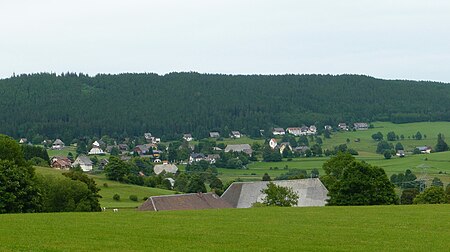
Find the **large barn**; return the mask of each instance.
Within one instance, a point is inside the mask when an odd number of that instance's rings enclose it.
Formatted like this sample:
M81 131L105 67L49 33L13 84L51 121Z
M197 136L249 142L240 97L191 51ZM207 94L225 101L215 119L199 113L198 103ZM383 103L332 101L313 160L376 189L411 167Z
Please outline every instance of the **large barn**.
M310 179L288 180L272 181L275 185L292 188L294 192L298 194L299 196L297 207L318 206L325 206L328 192L326 188L318 178L308 178ZM261 191L267 187L268 181L258 181L256 182L235 182L225 191L221 197L223 199L229 203L235 208L248 208L252 207L252 204L256 202L262 202L266 195Z

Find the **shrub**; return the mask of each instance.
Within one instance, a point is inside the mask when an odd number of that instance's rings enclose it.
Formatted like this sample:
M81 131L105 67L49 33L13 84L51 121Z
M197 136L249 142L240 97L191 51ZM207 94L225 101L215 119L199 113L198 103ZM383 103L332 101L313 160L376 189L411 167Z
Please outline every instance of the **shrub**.
M149 198L147 197L145 197L144 196L143 201L145 201Z
M138 201L138 197L135 195L131 195L130 194L129 199L133 201Z
M105 184L104 182L103 187L107 187L106 188L109 186L106 182Z
M116 201L120 201L120 195L118 194L114 194L113 199Z

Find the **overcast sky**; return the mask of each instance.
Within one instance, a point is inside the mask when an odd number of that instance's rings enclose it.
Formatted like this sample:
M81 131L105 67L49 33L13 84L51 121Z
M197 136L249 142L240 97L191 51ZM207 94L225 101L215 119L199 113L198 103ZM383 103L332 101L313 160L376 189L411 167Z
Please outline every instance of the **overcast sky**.
M255 74L318 73L340 74L344 73L365 74L381 78L431 80L450 82L450 0L310 0L306 1L296 0L251 1L243 0L120 0L0 0L0 78L9 77L14 73L53 72L83 72L93 75L97 73L154 72L162 74L177 71L195 71L205 73Z

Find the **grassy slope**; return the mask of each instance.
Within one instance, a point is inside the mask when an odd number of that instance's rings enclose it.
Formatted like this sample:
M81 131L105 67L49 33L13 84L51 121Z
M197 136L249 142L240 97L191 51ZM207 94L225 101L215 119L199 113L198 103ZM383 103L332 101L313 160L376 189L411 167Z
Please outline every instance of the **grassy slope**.
M173 250L177 251L196 250L208 251L215 250L225 251L236 250L306 251L355 251L447 251L450 245L448 234L450 227L450 205L420 205L416 206L331 207L313 208L271 208L231 209L196 211L143 212L129 211L90 213L28 214L20 214L0 215L0 250L67 251L126 251Z
M114 181L107 180L103 175L89 175L94 178L97 184L100 189L100 194L102 197L100 201L102 207L113 208L136 207L140 205L144 202L142 198L158 195L162 195L173 194L173 191L147 187L119 183ZM36 167L36 172L40 174L57 176L64 171L48 168ZM117 193L121 196L121 200L117 201L113 200L113 195ZM134 195L138 196L139 201L131 201L129 198L130 195ZM108 187L103 186L104 182L108 184Z

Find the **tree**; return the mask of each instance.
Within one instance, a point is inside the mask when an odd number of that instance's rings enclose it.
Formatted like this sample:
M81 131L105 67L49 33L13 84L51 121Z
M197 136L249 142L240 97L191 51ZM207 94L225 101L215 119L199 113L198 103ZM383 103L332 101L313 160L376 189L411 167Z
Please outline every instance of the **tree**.
M447 201L445 193L443 187L438 187L432 186L428 188L423 192L416 196L413 202L415 204L442 204L447 203Z
M408 188L403 190L401 195L400 202L402 204L413 204L413 201L415 197L419 194L419 190L416 188Z
M372 139L376 140L374 141L379 141L383 140L383 134L380 132L378 132L372 135Z
M395 132L391 131L392 132L388 132L387 135L387 140L390 141L395 141L397 139L396 136Z
M385 159L391 159L392 156L391 151L387 150L385 150L384 154L383 154Z
M109 158L109 162L105 167L105 174L108 179L113 180L120 181L124 181L124 179L130 172L130 167L122 161L119 157L112 156Z
M262 181L271 181L271 178L268 173L264 173L263 178L262 176Z
M380 141L377 145L376 153L383 154L384 154L387 149L389 151L393 149L393 145L388 143L387 141Z
M404 150L404 149L403 145L399 142L395 145L395 149L396 151L400 150Z
M221 180L219 178L215 177L214 177L211 182L209 186L210 186L211 189L216 190L222 190L223 188L223 184Z
M418 131L415 135L415 139L418 140L422 140L422 134Z
M200 193L198 192L206 193L207 191L204 182L201 178L201 177L197 175L193 175L188 182L186 192L189 193Z
M434 177L432 181L432 184L430 185L437 187L442 187L442 189L444 185L443 183L438 177Z
M114 146L114 147L111 148L110 155L113 156L119 156L120 153L118 148Z
M328 205L381 205L396 204L398 199L394 191L394 185L389 180L384 170L378 167L372 166L364 162L353 161L345 167L342 174L342 178L338 180L328 189L330 198L328 201Z
M437 143L435 147L435 151L438 152L448 151L449 150L449 146L447 144L444 139L444 137L440 132L438 135Z
M36 185L36 180L34 168L25 161L21 148L13 139L4 135L0 135L0 213L15 213L36 212L40 211L41 205L41 198L39 189Z
M292 206L297 205L299 197L299 195L294 192L291 188L276 185L272 182L267 183L267 188L262 190L261 192L267 195L265 197L263 200L263 204L267 205L268 206L273 206L288 207Z

